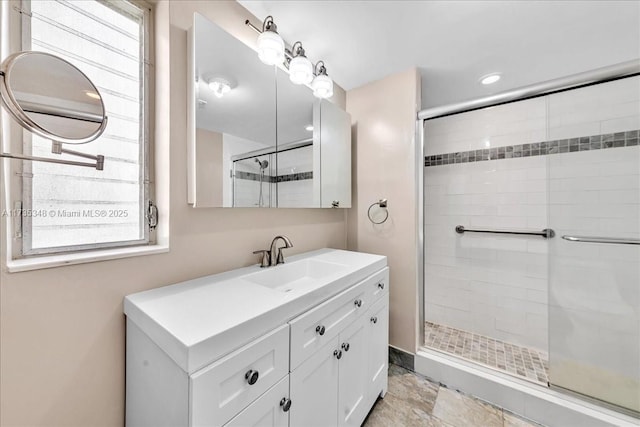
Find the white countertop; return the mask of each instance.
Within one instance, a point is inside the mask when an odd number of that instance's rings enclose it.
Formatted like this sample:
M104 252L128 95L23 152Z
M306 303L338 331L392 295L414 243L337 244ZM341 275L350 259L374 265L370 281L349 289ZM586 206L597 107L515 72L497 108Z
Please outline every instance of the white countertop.
M340 268L311 283L293 287L290 292L283 292L266 287L245 279L250 274L267 271L277 272L281 265L262 269L257 265L209 276L126 296L124 303L124 311L128 318L140 328L184 370L191 373L284 323L301 313L337 294L352 285L385 267L388 263L385 256L331 249L323 249L286 258L285 265L310 259L331 263L340 264Z

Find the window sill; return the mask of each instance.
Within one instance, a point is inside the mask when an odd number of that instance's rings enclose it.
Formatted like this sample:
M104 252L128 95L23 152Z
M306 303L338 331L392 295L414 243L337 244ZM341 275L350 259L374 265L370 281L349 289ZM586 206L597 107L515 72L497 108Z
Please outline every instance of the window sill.
M13 273L71 265L101 261L156 254L165 253L169 252L169 245L153 245L151 246L141 246L90 251L77 253L46 256L30 258L11 260L7 261L7 272Z

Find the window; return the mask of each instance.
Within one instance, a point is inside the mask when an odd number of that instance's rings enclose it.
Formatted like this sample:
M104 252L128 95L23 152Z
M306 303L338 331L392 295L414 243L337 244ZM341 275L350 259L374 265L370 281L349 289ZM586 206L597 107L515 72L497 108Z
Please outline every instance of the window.
M139 2L88 0L83 1L53 0L24 1L22 5L22 25L23 49L49 52L69 61L85 73L99 89L104 101L108 122L104 135L91 143L70 148L92 154L105 155L104 170L40 162L24 162L22 178L22 256L146 244L153 241L153 233L147 219L151 201L149 139L149 104L148 100L149 10ZM61 158L51 152L51 141L24 131L24 152L37 156Z

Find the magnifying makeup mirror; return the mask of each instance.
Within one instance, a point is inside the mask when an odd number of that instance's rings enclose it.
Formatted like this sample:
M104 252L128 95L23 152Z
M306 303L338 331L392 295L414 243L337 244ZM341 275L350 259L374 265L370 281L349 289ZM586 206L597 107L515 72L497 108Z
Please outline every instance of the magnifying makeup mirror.
M104 132L107 122L103 100L98 90L88 77L72 64L54 55L45 52L25 51L8 56L0 66L0 98L7 111L22 127L39 136L52 140L52 153L59 154L63 153L95 160L94 163L30 156L8 153L0 153L0 157L65 164L90 167L103 170L104 156L100 155L96 156L63 148L63 144L83 144L95 140Z

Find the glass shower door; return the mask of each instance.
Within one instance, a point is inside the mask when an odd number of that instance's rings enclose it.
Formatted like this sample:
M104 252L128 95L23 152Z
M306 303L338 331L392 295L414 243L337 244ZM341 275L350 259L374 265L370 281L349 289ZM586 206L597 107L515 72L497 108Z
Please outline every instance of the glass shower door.
M549 246L549 322L550 384L633 411L640 411L640 244L640 149L638 142L640 123L640 77L633 77L548 96L548 133L557 151L548 157L549 189L549 225L556 233Z

